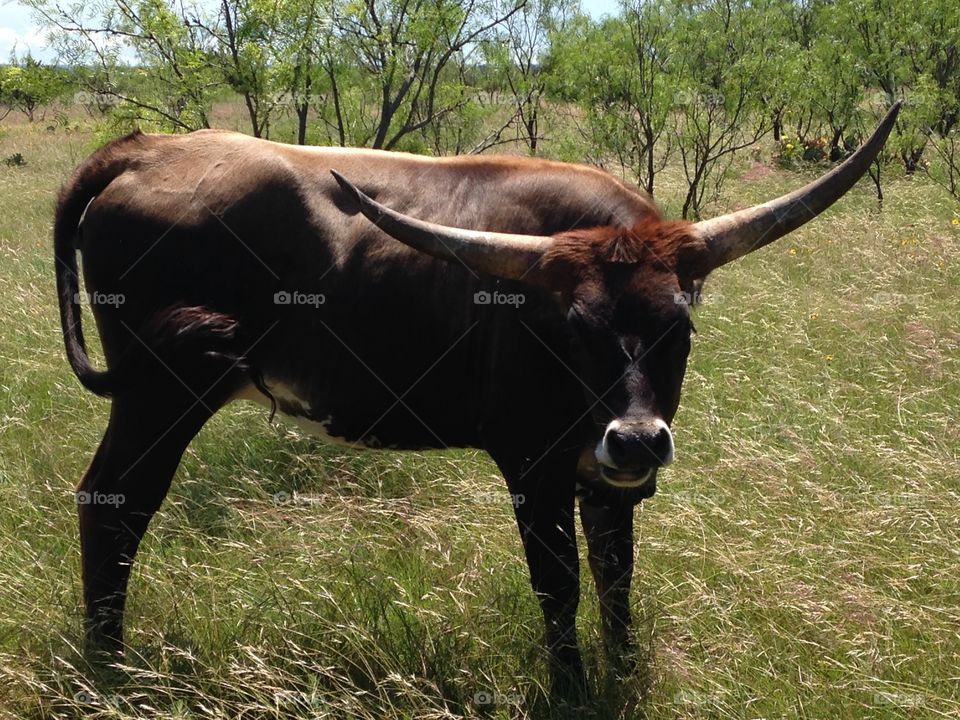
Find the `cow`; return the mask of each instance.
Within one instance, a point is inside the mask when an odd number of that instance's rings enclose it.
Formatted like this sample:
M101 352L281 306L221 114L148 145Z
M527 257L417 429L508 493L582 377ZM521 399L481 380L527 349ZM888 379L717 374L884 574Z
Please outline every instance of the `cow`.
M577 505L601 608L604 641L612 659L631 657L629 593L633 567L633 510L655 492L659 471L675 457L671 424L678 407L692 331L690 300L710 272L785 235L822 212L851 188L876 158L895 122L897 104L858 151L822 178L774 201L695 223L664 220L648 197L597 168L523 157L428 157L363 149L296 147L214 129L170 136L135 133L107 144L81 164L60 192L53 230L59 307L67 358L82 386L111 400L107 429L78 487L86 648L99 657L114 657L123 650L123 612L131 563L151 518L159 509L187 444L220 408L239 399L261 403L335 443L384 449L479 448L490 454L516 498L515 513L532 585L543 611L549 670L554 689L583 686L584 672L575 631L580 579L575 526ZM93 368L82 334L78 253L107 368Z

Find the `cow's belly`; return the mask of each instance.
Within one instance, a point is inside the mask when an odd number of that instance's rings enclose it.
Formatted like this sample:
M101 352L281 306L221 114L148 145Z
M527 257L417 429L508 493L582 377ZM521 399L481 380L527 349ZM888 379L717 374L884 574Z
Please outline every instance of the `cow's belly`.
M412 438L408 432L397 438L390 411L370 414L337 413L320 406L291 384L268 377L264 381L276 403L276 411L305 432L336 445L358 449L418 450L448 447L447 443L441 442L431 431L423 438ZM268 409L274 409L269 397L252 385L247 385L232 400L250 400Z
M391 446L382 444L374 433L366 434L361 433L361 437L349 438L344 434L338 434L336 428L338 423L333 415L314 408L308 400L300 396L294 388L286 384L267 378L266 383L276 402L276 410L295 425L309 434L336 445L358 449L387 448ZM270 399L254 386L248 385L232 399L249 400L269 409L274 409Z

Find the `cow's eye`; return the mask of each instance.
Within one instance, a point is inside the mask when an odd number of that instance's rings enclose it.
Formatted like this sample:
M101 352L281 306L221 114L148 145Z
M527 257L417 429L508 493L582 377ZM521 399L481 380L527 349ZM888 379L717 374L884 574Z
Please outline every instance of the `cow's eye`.
M666 346L670 348L689 348L692 341L693 325L688 321L686 322L678 322L670 332L668 338L665 338Z

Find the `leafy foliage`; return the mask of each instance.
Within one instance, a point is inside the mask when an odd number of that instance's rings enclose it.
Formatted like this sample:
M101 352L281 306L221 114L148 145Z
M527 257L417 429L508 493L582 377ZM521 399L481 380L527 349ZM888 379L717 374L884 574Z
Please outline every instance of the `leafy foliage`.
M906 173L929 172L949 190L953 153L960 130L960 5L950 0L621 0L620 13L596 20L580 12L574 0L225 0L216 3L164 0L26 0L56 34L64 62L78 71L81 104L92 114L105 113L119 130L138 125L177 132L211 126L214 102L240 97L250 134L294 141L442 153L481 152L503 145L521 145L527 152L590 161L619 173L654 194L657 176L677 153L687 186L682 215L699 218L705 206L719 200L737 158L772 132L777 158L786 163L843 159L894 100L906 103L886 153L873 172L879 192L879 168L897 162ZM57 71L27 58L0 71L0 107L32 116L64 93L56 84ZM577 137L550 137L558 112L575 121Z
M0 119L14 110L21 111L31 123L36 119L39 112L67 90L67 81L63 73L53 66L45 65L28 54L19 61L15 57L7 67L0 67Z

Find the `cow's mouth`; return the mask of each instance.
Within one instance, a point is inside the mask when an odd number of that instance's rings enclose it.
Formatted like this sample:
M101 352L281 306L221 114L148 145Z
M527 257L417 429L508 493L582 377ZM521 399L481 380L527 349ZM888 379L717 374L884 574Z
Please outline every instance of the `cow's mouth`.
M616 487L629 488L637 488L649 482L654 476L654 468L649 467L627 470L610 468L605 466L601 466L601 475L606 482Z

